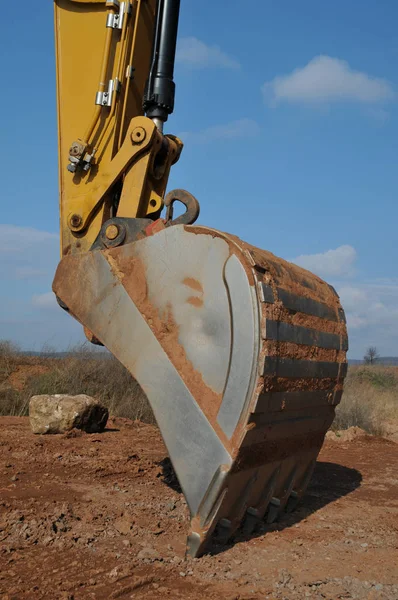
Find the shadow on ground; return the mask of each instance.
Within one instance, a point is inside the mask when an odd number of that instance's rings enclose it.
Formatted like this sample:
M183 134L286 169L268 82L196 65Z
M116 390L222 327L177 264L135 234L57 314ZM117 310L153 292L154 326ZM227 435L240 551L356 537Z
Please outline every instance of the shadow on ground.
M162 470L162 481L169 487L178 493L182 495L182 490L176 475L172 464L169 457L165 457L160 463L158 463Z
M280 531L293 526L325 506L351 493L361 485L362 475L357 469L349 468L335 463L318 461L316 465L312 478L306 493L297 508L291 513L282 512L276 523L270 524L261 521L251 535L243 535L239 530L228 543L220 545L215 542L210 546L208 552L213 555L226 551L234 545L262 536L271 531ZM164 483L178 493L182 493L182 491L170 460L168 456L159 463L162 469L162 479Z

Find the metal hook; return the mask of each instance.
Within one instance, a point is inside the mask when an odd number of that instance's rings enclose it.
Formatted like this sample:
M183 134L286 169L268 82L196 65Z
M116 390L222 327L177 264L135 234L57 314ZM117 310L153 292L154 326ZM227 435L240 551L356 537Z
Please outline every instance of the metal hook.
M200 206L198 201L193 195L186 191L181 189L177 189L168 193L165 199L164 204L167 209L166 216L166 226L185 224L187 225L192 224L197 220L200 212ZM185 205L186 209L186 212L173 220L173 203L178 201Z

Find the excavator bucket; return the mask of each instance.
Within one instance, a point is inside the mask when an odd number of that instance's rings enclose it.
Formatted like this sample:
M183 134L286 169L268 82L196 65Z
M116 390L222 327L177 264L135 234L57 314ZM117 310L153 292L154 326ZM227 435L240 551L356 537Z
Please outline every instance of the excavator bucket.
M65 255L58 268L53 288L62 305L120 360L139 383L147 395L193 518L187 542L187 553L197 557L209 549L211 540L226 544L240 527L248 535L264 519L270 524L284 511L291 511L302 497L309 482L316 459L341 397L346 370L347 334L344 313L335 290L316 276L267 252L253 247L235 237L206 227L187 225L165 226L162 222L135 241L113 248L97 245L91 252Z
M204 227L193 226L200 210L196 199L180 189L165 195L170 168L179 159L183 144L176 136L163 134L164 125L174 108L174 65L180 1L176 0L139 0L133 2L114 0L55 0L60 174L61 260L52 286L61 305L87 329L89 339L102 343L122 362L140 384L150 402L192 516L186 551L196 557L209 549L212 539L226 543L240 527L248 535L264 517L270 523L285 510L291 510L304 494L325 435L341 397L346 368L347 335L344 314L335 291L318 277L229 235ZM180 200L187 212L173 220L173 203ZM167 211L165 221L160 218L164 207Z

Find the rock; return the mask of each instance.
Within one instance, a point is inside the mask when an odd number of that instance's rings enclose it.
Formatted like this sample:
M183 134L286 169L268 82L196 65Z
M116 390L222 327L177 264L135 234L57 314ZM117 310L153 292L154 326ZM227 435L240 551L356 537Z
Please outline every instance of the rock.
M150 561L161 560L161 556L160 555L154 548L150 547L145 547L137 554L137 558L141 560L148 560Z
M116 581L119 575L119 567L114 567L108 574L108 578L112 581Z
M338 442L342 443L351 442L359 438L366 437L368 434L362 429L356 426L352 426L345 430L335 432L331 431L328 431L325 437L326 440L334 442Z
M89 433L95 433L103 431L106 425L109 416L108 409L102 405L92 397L85 395L72 396L64 394L59 394L55 395L46 395L34 396L30 399L29 408L29 412L30 422L33 433L38 434L51 434L64 433L76 429L83 430Z
M131 530L133 526L133 524L130 518L126 516L125 516L116 520L114 525L116 530L121 534L123 535L127 535Z

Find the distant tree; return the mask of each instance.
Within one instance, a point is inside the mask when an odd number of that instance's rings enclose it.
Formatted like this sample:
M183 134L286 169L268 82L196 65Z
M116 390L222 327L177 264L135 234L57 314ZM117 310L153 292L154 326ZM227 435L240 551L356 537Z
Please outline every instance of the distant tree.
M365 364L367 364L371 365L375 364L380 357L376 347L370 346L366 351L364 358Z

